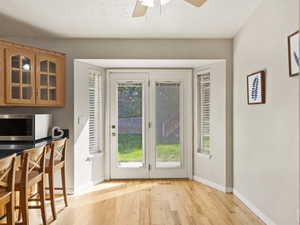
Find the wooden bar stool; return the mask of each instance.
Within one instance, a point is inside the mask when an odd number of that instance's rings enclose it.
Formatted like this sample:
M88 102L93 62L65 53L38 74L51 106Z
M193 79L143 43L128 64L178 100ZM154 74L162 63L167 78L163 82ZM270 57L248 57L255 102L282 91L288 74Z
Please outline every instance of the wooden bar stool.
M29 225L29 209L41 209L41 213L42 217L43 225L47 225L46 211L45 200L45 158L46 150L45 146L42 147L23 151L21 157L21 165L20 170L16 172L16 181L15 190L20 192L20 196L19 205L15 208L19 209L22 217L22 222L18 221L18 223L16 224ZM38 192L33 194L29 193L37 184L38 188ZM28 205L29 201L35 201L41 203L38 205ZM39 198L35 198L38 194ZM19 217L20 220L20 214Z
M55 190L59 190L63 191L64 202L66 207L68 206L67 192L66 181L66 153L68 138L67 140L66 138L61 140L52 142L50 150L50 159L46 161L46 174L48 174L49 178L49 188L46 188L50 190L51 211L52 209L53 220L57 219L56 218L55 196ZM62 171L61 172L61 177L62 187L56 187L54 183L54 178L55 172L58 170Z
M2 159L0 159L0 204L1 210L3 207L6 212L6 215L2 218L6 217L6 225L15 225L15 204L14 206L15 200L15 173L16 169L15 162L16 154L9 156Z

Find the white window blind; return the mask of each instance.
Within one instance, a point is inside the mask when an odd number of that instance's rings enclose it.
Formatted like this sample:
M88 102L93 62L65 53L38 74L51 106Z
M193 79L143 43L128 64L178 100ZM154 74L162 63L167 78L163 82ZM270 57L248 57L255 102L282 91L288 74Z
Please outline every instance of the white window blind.
M210 73L206 73L204 74L198 75L197 79L198 87L198 126L199 142L197 152L201 153L210 154L210 117L211 95L211 77Z
M94 153L101 152L102 148L103 138L102 136L103 132L102 133L103 125L103 118L102 120L103 112L102 114L103 108L102 83L102 80L101 73L97 71L90 71L88 80L89 82L89 149L90 153Z

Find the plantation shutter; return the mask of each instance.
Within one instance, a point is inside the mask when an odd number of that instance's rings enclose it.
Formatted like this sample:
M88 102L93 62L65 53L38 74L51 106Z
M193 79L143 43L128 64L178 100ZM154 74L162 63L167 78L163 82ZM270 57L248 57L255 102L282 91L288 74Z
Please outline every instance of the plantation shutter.
M88 80L89 84L89 149L90 153L96 153L100 151L100 127L101 119L100 106L102 101L102 97L100 89L101 85L101 77L99 72L95 71L90 71Z
M198 115L200 126L199 132L200 134L199 141L199 145L198 152L210 154L210 111L211 101L210 103L211 97L211 77L210 73L206 73L204 74L198 75L198 91L199 89L198 98L198 109L199 115Z

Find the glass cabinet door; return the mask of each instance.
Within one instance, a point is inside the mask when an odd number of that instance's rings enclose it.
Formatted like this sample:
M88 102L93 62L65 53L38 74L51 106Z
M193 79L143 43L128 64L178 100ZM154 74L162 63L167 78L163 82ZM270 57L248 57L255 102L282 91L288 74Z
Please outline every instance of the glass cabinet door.
M38 62L37 69L37 78L36 76L37 84L37 93L38 91L37 99L37 103L43 105L58 105L59 103L59 97L58 95L60 91L60 79L62 75L61 73L62 73L61 67L62 67L59 57L44 55L39 54L37 64Z
M26 103L31 104L35 103L35 94L34 89L35 91L34 66L34 53L21 49L6 49L7 71L7 88L8 86L7 93L7 100L6 98L7 103L12 103L21 104Z

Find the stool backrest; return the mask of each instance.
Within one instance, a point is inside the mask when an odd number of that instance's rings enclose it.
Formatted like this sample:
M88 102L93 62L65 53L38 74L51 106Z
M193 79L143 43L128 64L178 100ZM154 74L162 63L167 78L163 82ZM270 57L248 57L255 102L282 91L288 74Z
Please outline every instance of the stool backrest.
M8 192L12 192L14 191L15 179L15 170L16 172L15 164L16 154L13 154L13 155L0 159L0 189Z
M46 149L45 145L40 147L23 151L21 156L22 156L21 164L22 176L23 183L27 183L29 177L31 173L38 172L38 174L44 174L45 172L45 159Z
M54 163L54 161L63 162L66 160L66 152L68 139L66 138L64 138L64 139L56 141L53 141L51 145L50 162L50 163Z

